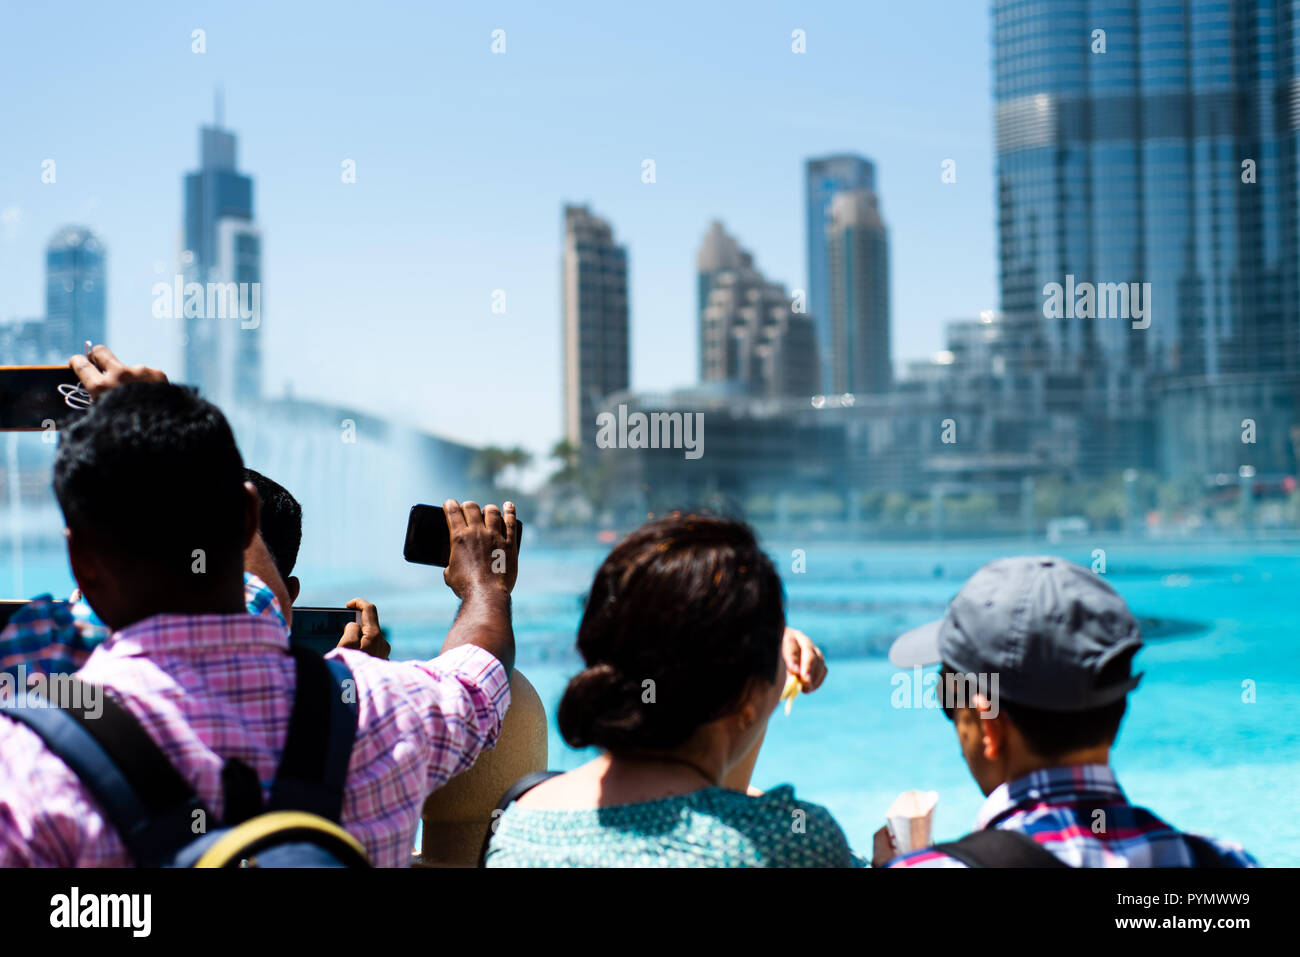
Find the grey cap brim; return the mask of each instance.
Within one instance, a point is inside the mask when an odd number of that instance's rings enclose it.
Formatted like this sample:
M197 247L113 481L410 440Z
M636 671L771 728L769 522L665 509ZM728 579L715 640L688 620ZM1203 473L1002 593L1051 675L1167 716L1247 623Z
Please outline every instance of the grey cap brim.
M939 636L942 619L928 623L911 630L898 637L891 646L888 654L889 660L894 666L902 668L922 667L940 663Z

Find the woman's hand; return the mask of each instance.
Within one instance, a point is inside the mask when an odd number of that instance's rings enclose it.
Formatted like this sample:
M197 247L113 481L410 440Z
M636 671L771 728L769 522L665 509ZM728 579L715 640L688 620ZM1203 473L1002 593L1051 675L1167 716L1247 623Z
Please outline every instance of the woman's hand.
M783 642L782 654L788 672L800 680L804 694L810 692L819 687L826 677L827 669L822 651L802 632L786 626Z

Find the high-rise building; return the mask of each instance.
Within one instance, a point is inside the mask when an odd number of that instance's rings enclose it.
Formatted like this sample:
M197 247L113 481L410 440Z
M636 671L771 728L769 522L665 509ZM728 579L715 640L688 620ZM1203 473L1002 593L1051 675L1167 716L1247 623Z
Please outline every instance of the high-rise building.
M755 268L752 257L716 220L703 240L697 260L701 340L701 381L708 383L725 383L739 391L760 396L809 396L818 391L819 375L816 335L810 316L793 312L791 299L783 285L768 280Z
M616 243L609 223L592 214L586 206L564 206L564 234L561 272L564 357L564 429L566 440L579 450L588 451L594 446L595 419L601 398L629 388L629 340L628 267L626 247Z
M184 177L184 249L181 256L185 282L197 282L204 287L204 308L184 317L184 381L199 387L204 394L218 403L253 401L259 397L261 374L261 234L254 220L252 178L237 171L235 134L221 128L220 116L215 126L200 130L200 168Z
M828 390L832 387L832 350L830 309L830 277L827 247L827 228L831 221L830 211L833 198L839 193L855 190L875 191L875 168L871 161L850 153L806 160L805 182L807 265L806 313L812 316L816 324L821 368L821 389Z
M1241 454L1272 459L1276 468L1295 468L1286 437L1300 410L1294 381L1300 374L1300 165L1300 4L1292 0L1235 0L1231 3L1095 0L1067 3L994 0L992 14L1001 308L1006 314L1038 315L1044 327L1045 363L1054 371L1086 370L1112 408L1147 401L1150 391L1177 396L1163 426L1166 470L1227 470ZM1272 452L1242 446L1240 421L1269 419ZM1082 289L1086 283L1096 298L1044 310L1049 288ZM1143 295L1142 317L1131 315L1134 289Z
M707 358L709 349L706 339L707 325L705 321L705 313L714 284L718 276L727 271L752 268L752 257L740 247L735 238L726 233L722 223L714 220L703 240L697 255L697 324L699 335L699 381L709 381L713 377L709 368Z
M85 340L101 343L106 339L106 317L105 249L101 241L91 230L80 226L67 226L55 233L46 248L46 311L44 335L44 347L65 357L81 350Z
M888 242L887 231L880 214L875 193L868 190L855 190L836 194L832 201L827 244L830 282L829 307L831 350L831 391L838 394L881 393L889 390L892 384Z

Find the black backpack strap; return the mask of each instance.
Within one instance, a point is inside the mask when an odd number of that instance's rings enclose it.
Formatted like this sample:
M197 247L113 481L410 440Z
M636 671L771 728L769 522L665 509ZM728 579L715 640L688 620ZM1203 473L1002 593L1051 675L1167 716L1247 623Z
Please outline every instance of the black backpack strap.
M491 820L480 851L477 867L481 868L485 867L488 848L500 813L517 800L525 793L543 782L565 772L550 770L543 770L525 775L508 788L494 809Z
M974 868L1009 867L1032 868L1065 868L1069 866L1024 833L1011 830L989 828L973 832L954 842L936 845L934 849Z
M196 793L134 717L106 690L71 678L68 700L84 702L80 707L61 709L29 691L0 705L0 712L26 725L73 771L98 803L119 836L136 866L157 866L195 838L194 822L206 823L210 817ZM97 701L101 708L93 713L84 703Z
M304 647L292 647L291 652L295 658L297 682L284 750L272 787L268 811L292 810L313 813L337 823L341 816L348 767L356 734L358 715L354 679L346 664L339 658L325 658Z
M1195 867L1217 869L1234 867L1235 865L1227 860L1222 852L1210 841L1202 837L1184 832L1181 835L1193 857Z
M232 758L225 761L222 767L221 776L223 795L223 810L222 825L227 826L237 825L262 813L265 809L262 801L260 780L255 770L241 759Z

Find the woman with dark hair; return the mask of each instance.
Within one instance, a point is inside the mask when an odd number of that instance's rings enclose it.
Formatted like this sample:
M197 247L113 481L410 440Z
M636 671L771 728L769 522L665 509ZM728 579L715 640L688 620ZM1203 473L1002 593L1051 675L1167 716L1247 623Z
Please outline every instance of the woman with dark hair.
M596 574L576 642L587 667L570 681L558 709L559 728L570 746L600 748L603 754L583 766L535 786L500 814L487 856L488 867L592 866L853 866L844 832L824 808L796 800L789 785L763 793L727 787L738 769L745 776L787 680L787 664L809 691L825 675L819 652L801 635L786 628L781 580L746 525L726 519L677 514L646 524L615 546Z

